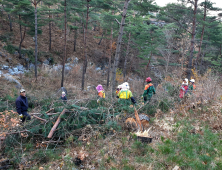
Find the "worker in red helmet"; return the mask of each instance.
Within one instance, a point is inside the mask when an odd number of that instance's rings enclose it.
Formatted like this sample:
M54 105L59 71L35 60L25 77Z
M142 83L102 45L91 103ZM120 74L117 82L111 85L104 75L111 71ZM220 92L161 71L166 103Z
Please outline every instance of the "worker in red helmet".
M152 79L149 77L146 79L147 85L145 85L143 96L145 103L146 101L151 99L153 94L157 94L156 93L154 86L151 82L152 82Z

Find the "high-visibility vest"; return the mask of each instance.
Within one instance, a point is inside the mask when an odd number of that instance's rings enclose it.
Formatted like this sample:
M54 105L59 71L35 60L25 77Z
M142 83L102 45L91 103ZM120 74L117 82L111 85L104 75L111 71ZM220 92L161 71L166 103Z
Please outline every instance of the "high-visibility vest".
M102 97L100 98L105 98L105 92L104 91L100 91L98 94L98 96Z
M146 85L145 86L144 90L147 90L149 87L154 86L152 85L154 84L150 83Z
M128 99L132 97L132 92L129 90L122 90L118 93L118 97L121 99Z

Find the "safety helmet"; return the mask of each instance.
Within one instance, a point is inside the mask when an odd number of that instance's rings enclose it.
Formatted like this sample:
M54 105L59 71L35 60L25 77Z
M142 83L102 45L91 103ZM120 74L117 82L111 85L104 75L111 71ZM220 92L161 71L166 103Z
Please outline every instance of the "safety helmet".
M182 79L186 81L186 83L188 83L188 79L186 79L188 78Z
M124 82L121 86L123 90L129 90L129 88L130 88L128 83L126 82Z
M67 94L63 91L62 94L63 95Z
M191 79L190 82L194 83L196 81L193 79Z
M152 80L149 76L147 79L146 77L146 82L151 82Z
M123 84L117 86L118 89L122 89L122 85Z

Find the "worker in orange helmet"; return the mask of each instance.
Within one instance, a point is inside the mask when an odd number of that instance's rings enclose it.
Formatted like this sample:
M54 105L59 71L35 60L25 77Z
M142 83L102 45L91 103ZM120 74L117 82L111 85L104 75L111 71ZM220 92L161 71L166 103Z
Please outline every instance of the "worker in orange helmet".
M156 94L155 88L153 84L151 83L152 81L153 80L149 77L146 79L147 85L145 85L144 92L142 98L143 96L145 103L148 99L149 100L152 98L153 94Z

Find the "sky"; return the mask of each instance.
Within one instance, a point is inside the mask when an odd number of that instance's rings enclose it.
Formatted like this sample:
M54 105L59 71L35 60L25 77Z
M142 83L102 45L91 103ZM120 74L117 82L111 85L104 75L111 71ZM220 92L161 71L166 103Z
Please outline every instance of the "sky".
M156 0L154 1L158 4L156 5L163 6L164 6L169 3L175 3L179 1L175 0ZM217 7L222 8L222 0L209 0L214 3L215 3L214 6ZM199 3L205 1L203 0L199 0ZM222 13L222 11L218 12L218 13ZM214 16L216 13L212 13Z

